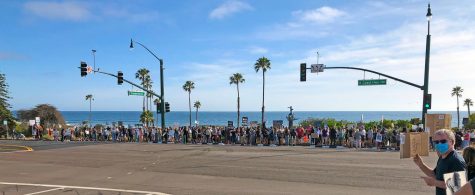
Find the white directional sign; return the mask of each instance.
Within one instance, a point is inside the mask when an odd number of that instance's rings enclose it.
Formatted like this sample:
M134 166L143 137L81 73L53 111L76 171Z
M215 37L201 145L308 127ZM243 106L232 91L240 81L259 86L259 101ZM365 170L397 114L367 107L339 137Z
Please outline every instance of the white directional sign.
M323 72L324 68L324 64L312 64L311 67L311 73Z

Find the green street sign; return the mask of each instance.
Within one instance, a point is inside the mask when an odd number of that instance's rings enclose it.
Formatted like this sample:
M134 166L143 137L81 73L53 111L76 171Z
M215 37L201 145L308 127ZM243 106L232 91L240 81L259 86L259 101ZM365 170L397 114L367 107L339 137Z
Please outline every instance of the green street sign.
M370 80L358 80L358 86L362 86L375 85L385 85L387 84L387 80L385 79L372 79Z
M143 92L138 92L132 91L128 91L128 95L130 96L131 95L139 96L143 96L146 94Z

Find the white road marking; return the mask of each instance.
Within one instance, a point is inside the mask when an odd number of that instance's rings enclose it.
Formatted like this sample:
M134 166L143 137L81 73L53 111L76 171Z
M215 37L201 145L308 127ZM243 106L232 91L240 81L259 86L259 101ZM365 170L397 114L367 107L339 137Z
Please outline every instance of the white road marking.
M24 195L32 195L44 193L57 190L63 189L65 188L54 188L56 189L51 189L37 192L26 194Z
M43 187L58 188L62 188L81 189L90 190L109 191L119 192L136 193L142 194L157 195L170 195L168 194L159 192L143 191L131 190L119 189L105 188L93 187L73 186L58 185L42 184L21 183L20 183L0 182L0 185L10 185L29 186Z

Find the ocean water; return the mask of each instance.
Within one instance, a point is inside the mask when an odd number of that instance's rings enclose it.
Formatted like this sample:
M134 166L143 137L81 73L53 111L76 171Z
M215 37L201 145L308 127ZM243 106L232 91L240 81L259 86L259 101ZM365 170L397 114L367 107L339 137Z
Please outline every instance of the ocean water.
M337 120L360 121L363 115L363 121L380 121L382 117L385 119L397 120L401 119L408 120L412 118L421 118L421 112L415 111L314 111L306 112L294 111L294 114L297 120L293 123L297 125L299 121L309 118L333 118ZM110 125L114 122L122 121L125 124L131 125L140 124L139 119L141 112L137 111L92 111L92 124L105 124ZM236 125L237 113L235 112L210 112L204 111L198 113L198 118L199 124L206 125L227 125L229 121L233 121ZM187 125L189 122L189 112L185 111L177 111L166 113L166 126L183 125ZM89 115L89 111L62 111L63 116L68 124L78 124L88 120ZM273 120L283 120L286 127L288 123L287 124L286 116L290 113L287 111L270 111L265 113L265 120L269 122L266 123L271 125ZM241 112L241 117L248 117L248 121L261 121L261 112ZM439 113L452 114L452 125L453 127L457 126L457 115L455 111L438 111L428 113ZM463 111L460 112L461 122L463 117L467 117L467 113ZM194 111L192 111L192 124L194 125L196 115ZM158 125L161 125L160 115L158 115ZM155 120L157 115L154 113Z

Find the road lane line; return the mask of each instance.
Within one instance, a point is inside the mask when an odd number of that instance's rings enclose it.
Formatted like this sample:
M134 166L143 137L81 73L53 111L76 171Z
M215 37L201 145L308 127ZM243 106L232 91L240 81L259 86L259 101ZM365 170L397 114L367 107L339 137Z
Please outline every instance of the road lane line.
M120 189L104 188L94 187L74 186L57 185L43 184L21 183L1 182L0 182L0 185L10 185L29 186L43 187L58 188L67 188L76 189L95 190L109 191L120 192L137 193L141 194L160 195L169 195L169 194L158 192L144 191L130 190Z
M0 146L12 147L23 148L25 152L26 151L33 151L33 149L31 147L18 145L14 145L0 144Z
M56 189L51 189L37 192L26 194L24 195L32 195L44 193L52 191L64 189L65 188L54 188Z

